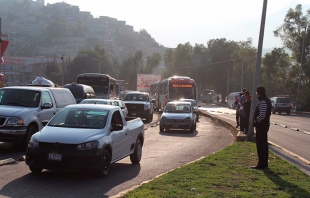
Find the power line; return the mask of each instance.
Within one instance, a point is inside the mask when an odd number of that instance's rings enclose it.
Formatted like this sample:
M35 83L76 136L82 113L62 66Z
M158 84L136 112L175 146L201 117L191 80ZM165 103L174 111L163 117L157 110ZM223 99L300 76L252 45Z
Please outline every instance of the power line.
M190 68L194 68L201 67L210 66L214 65L228 62L233 61L245 59L252 59L257 57L244 57L246 58L242 58L232 59L226 60L213 63L206 64L198 66L194 66L182 67L164 68L167 69L181 69Z

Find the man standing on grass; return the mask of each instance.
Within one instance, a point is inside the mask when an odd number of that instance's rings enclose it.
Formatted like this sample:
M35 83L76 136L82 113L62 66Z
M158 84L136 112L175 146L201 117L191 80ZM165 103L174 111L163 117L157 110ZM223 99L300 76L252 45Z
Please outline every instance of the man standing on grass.
M256 131L256 145L257 149L258 159L259 160L257 165L251 167L251 168L258 169L264 169L268 167L268 142L267 133L269 130L270 123L271 107L271 103L269 99L266 95L265 88L261 86L258 86L256 90L256 94L258 98L259 101L256 107L253 120L253 126L255 127Z

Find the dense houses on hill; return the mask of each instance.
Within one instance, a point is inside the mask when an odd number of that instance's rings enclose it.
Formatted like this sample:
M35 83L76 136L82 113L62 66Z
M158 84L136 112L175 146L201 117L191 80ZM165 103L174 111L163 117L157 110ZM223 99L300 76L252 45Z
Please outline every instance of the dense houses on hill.
M39 59L35 57L44 57L44 60L41 58L41 63L51 58L59 58L63 55L72 59L78 54L80 50L91 48L98 44L106 49L106 52L110 54L112 58L121 61L129 54L134 54L136 51L141 50L145 58L154 53L164 54L166 49L165 47L157 43L145 30L141 32L134 31L134 27L126 24L126 21L122 21L106 16L101 16L95 19L90 12L80 11L79 6L71 5L64 2L45 5L44 0L0 0L0 10L2 21L2 33L9 35L10 43L5 54L5 58L12 60L16 59L19 63L27 61L22 61L24 56L33 60L31 64L35 64ZM8 74L12 68L16 71L21 71L21 65L14 65L14 61L8 61L2 68L2 72L9 68ZM66 25L63 34L58 34L62 29L58 30L59 27L52 29L52 24L58 21Z

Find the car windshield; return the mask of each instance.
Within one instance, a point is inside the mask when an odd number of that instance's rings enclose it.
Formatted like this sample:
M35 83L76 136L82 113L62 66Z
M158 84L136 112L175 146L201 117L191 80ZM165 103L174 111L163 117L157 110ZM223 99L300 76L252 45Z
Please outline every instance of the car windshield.
M149 100L147 95L143 94L126 94L124 98L123 97L123 101L147 101Z
M40 102L41 93L38 91L29 90L19 89L3 89L2 91L1 89L0 105L18 106L25 107L38 107Z
M188 104L167 104L165 108L164 112L177 113L190 113L190 105Z
M108 110L96 109L86 109L88 108L83 109L77 108L78 109L72 108L64 108L54 116L50 122L49 121L48 126L59 127L80 128L104 128L106 124L107 117L109 112Z
M197 104L195 100L185 99L180 99L180 101L189 102L191 102L192 106L197 106Z

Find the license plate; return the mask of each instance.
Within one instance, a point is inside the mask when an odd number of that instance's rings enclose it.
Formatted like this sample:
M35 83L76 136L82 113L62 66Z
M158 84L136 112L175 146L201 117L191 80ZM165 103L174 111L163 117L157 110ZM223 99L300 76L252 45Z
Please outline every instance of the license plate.
M171 126L174 128L178 128L178 125L175 124Z
M48 160L61 161L62 157L62 154L49 153L48 158Z
M136 113L130 113L134 116L136 116Z

